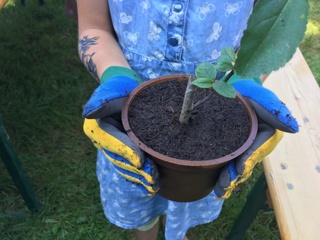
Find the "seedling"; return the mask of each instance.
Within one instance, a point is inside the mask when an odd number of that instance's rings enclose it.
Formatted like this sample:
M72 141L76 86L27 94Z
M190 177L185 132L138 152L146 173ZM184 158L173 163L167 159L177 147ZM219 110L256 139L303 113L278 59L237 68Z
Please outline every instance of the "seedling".
M235 71L234 66L236 59L236 55L233 48L229 47L226 47L222 49L220 57L215 64L208 62L201 63L196 69L195 75L190 76L184 98L184 102L182 108L179 120L182 123L188 123L189 119L190 119L192 110L196 108L202 104L206 101L213 95L214 91L225 97L230 98L236 98L236 91L231 84L240 79L234 74ZM195 103L194 102L194 96L197 88L203 88L212 89L209 95L203 99ZM221 79L216 79L218 71L227 72Z
M208 62L201 63L197 68L195 73L196 79L191 84L195 85L200 88L213 88L217 92L222 95L229 98L235 98L236 94L236 91L228 81L232 77L235 70L234 65L236 59L236 55L232 47L224 47L221 52L221 57L217 61L215 65ZM225 76L220 79L216 79L217 71L228 72Z

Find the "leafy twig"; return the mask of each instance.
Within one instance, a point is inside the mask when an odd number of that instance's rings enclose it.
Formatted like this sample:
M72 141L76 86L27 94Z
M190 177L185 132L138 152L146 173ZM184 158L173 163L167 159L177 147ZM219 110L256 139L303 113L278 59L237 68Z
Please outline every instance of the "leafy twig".
M231 70L223 80L223 82L228 82L229 79L233 76L234 72L234 70L232 70L232 72Z
M199 106L204 103L212 97L214 93L212 90L206 97L194 104L193 103L193 108L191 109L194 109L198 107Z

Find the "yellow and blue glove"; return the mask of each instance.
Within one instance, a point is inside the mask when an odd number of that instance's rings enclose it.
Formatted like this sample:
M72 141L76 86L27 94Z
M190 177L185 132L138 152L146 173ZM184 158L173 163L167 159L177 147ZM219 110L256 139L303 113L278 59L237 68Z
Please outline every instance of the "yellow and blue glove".
M159 180L157 167L150 159L146 157L143 151L125 134L121 122L120 113L124 102L127 98L130 92L141 83L139 76L133 70L122 67L110 67L101 75L100 85L93 93L89 100L84 107L83 114L85 118L83 129L85 133L91 140L96 148L102 151L105 157L114 165L117 172L130 181L137 183L140 189L148 195L152 196L159 190Z
M283 136L283 132L294 133L299 132L299 127L297 122L283 102L270 90L265 88L260 84L252 80L236 81L233 86L240 94L248 99L258 116L258 132L256 138L251 146L245 152L230 163L225 167L222 170L214 190L219 199L225 199L229 198L233 190L240 184L245 181L250 177L255 166L259 163L270 153L271 153Z

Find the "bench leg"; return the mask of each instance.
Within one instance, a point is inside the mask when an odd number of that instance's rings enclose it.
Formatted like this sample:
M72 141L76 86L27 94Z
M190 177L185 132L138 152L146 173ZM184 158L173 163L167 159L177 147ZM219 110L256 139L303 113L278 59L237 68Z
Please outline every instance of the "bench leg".
M266 195L267 185L264 173L262 173L251 190L248 195L247 200L239 215L235 221L226 239L229 240L236 240L243 239L244 234L251 224L257 215L259 211L263 209L266 205L267 198Z
M31 185L22 167L19 159L11 143L8 135L2 121L1 116L0 117L0 157L4 163L4 164L13 180L18 190L25 202L29 210L33 211L37 211L40 209L41 205L32 189Z

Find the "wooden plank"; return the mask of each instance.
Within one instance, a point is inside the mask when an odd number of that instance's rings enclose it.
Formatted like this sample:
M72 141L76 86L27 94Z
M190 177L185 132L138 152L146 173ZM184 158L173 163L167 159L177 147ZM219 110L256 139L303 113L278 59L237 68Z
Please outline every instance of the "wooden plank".
M299 49L292 59L286 66L270 75L264 85L275 92L283 102L285 102L296 118L300 126L300 132L296 134L286 134L277 147L263 162L265 173L281 236L281 239L288 239L292 240L296 239L307 240L320 239L320 89L311 72Z

